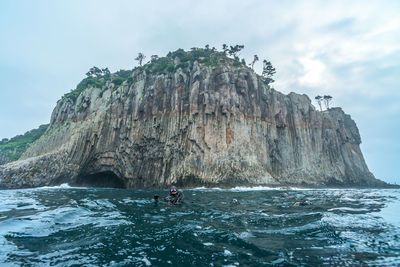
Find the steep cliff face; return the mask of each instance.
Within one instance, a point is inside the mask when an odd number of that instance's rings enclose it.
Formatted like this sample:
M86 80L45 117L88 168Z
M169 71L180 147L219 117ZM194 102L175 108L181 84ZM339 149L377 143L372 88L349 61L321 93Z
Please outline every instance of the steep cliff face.
M269 88L252 70L243 66L235 67L230 64L220 64L213 66L195 63L168 74L152 74L139 70L133 71L129 79L117 87L109 81L103 89L93 87L83 91L76 100L64 98L59 101L52 114L49 130L29 148L20 160L0 167L0 186L8 188L38 186L68 182L74 184L105 184L139 188L164 187L172 183L186 187L202 185L213 186L228 186L256 184L283 185L326 185L369 186L381 184L368 170L359 147L361 140L355 122L338 107L322 112L316 111L307 96L293 93L286 95Z

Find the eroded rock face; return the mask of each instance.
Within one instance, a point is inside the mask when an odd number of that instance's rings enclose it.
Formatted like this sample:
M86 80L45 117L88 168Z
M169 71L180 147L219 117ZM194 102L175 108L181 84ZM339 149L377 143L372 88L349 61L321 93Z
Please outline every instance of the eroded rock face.
M10 162L10 160L5 154L1 153L0 154L0 165L6 164L6 163Z
M0 185L7 188L48 185L63 182L73 183L97 173L111 173L120 179L121 186L139 188L165 187L173 183L185 187L204 185L209 186L226 186L267 184L272 185L325 185L372 186L381 184L368 170L359 147L361 140L355 122L338 107L322 112L316 111L307 96L293 93L285 95L265 86L260 78L251 70L223 65L215 67L201 66L195 62L193 67L185 71L181 70L169 75L148 75L138 72L132 73L133 83L124 82L117 90L111 85L105 92L95 88L85 90L75 102L65 98L59 101L52 114L50 130L44 135L23 155L23 159L0 167Z

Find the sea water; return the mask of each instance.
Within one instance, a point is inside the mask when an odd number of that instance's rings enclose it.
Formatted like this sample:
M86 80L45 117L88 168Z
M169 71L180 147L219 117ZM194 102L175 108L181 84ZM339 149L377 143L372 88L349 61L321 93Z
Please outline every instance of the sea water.
M69 266L73 265L100 266L266 266L375 265L400 266L400 190L367 189L363 190L349 189L303 190L298 189L250 188L236 188L228 190L203 188L183 190L186 202L182 205L173 205L154 201L153 195L166 196L168 191L115 189L76 188L65 186L0 191L0 265L50 265ZM309 200L313 205L302 206L293 204ZM233 203L232 199L237 199L238 203Z

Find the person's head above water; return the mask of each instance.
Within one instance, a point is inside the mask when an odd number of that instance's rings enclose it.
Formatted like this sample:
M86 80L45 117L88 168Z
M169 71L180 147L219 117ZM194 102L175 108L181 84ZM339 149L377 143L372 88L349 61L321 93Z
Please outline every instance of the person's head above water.
M177 188L175 186L171 186L170 190L170 194L175 195L177 192Z

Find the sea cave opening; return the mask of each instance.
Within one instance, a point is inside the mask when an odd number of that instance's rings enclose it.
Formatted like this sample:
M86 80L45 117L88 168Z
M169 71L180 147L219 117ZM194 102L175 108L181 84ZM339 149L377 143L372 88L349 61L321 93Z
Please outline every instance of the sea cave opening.
M100 172L91 174L87 174L79 175L76 179L73 185L76 186L88 187L107 188L126 188L126 186L123 180L113 172L111 171L102 171L104 172Z

